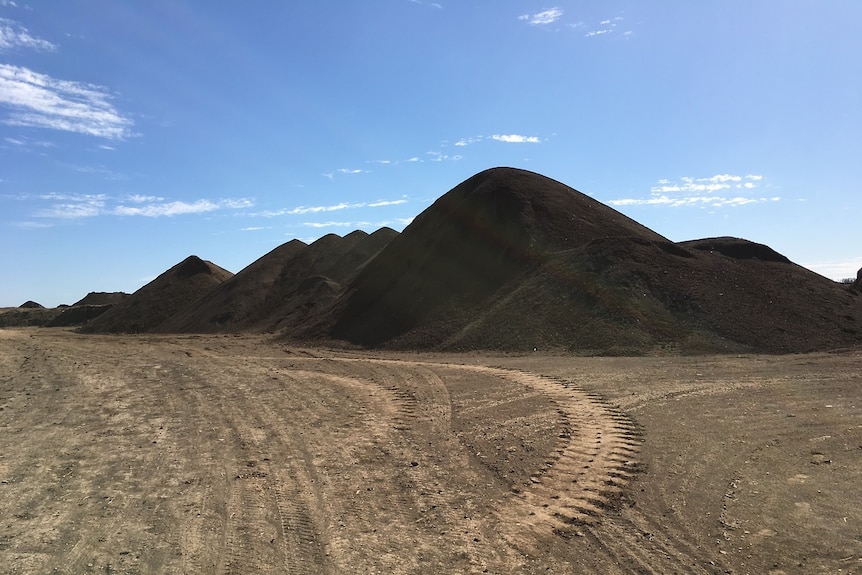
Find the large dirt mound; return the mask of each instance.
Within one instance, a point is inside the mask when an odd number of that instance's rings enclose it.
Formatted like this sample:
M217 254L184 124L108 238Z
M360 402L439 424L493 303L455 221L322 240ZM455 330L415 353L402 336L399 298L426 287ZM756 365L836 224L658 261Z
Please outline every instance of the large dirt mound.
M326 235L309 245L297 240L281 245L248 266L193 305L159 326L156 330L168 332L272 331L288 325L295 329L316 317L337 299L342 291L342 285L352 279L359 270L398 234L389 228L383 228L370 235L362 231L355 231L343 237L333 234Z
M568 186L538 174L511 168L495 168L475 175L443 195L400 234L386 228L369 235L359 230L346 236L326 235L310 245L294 240L276 248L230 278L230 273L192 256L85 326L86 331L229 332L254 331L279 332L284 338L348 343L357 346L431 350L569 350L576 353L637 354L659 351L697 353L754 351L782 354L862 345L862 296L858 285L841 285L798 266L767 246L739 238L719 237L676 243Z
M90 333L131 333L151 331L155 329L163 322L191 305L234 274L210 262L202 260L196 256L190 256L165 272L104 313L87 323L80 331Z
M794 352L862 344L862 301L851 290L800 267L766 246L738 238L712 238L676 244L569 187L539 175L520 170L501 168L483 172L457 186L425 211L360 274L328 319L328 336L360 345L418 349L561 349L598 353L641 353L661 348L693 352L742 351Z
M508 168L498 168L479 173L452 189L421 214L361 272L351 287L331 331L331 336L363 345L379 345L418 329L423 330L432 317L440 327L423 335L424 344L438 344L484 308L503 286L534 271L554 252L581 246L597 237L616 236L634 236L654 240L665 240L661 236L608 207L561 183L534 173Z

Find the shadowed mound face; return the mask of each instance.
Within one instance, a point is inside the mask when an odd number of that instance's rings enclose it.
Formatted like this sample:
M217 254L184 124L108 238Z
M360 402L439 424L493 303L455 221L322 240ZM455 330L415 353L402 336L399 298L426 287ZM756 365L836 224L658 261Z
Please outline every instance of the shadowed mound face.
M569 187L538 174L510 168L497 168L477 174L443 196L422 214L366 268L354 285L355 289L332 335L365 345L377 345L413 328L436 310L451 308L456 312L461 308L478 305L507 283L542 264L551 253L581 246L597 238L611 236L632 236L664 240L661 236Z

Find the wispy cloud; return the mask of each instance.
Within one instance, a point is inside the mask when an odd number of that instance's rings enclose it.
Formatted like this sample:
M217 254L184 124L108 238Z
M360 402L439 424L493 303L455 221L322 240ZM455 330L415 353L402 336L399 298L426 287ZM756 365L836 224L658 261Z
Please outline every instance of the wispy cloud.
M355 224L351 222L343 222L330 221L326 222L305 222L301 225L308 227L317 228L344 227L354 227Z
M8 125L42 128L84 134L111 140L118 140L131 136L132 120L123 116L111 103L111 96L104 87L78 82L57 79L22 67L0 64L0 105L10 111L8 116L1 121Z
M527 136L515 134L503 135L496 135L496 134L489 137L493 140L506 143L538 143L542 140L535 136Z
M620 23L624 20L620 15L611 19L607 19L602 21L595 27L585 33L585 37L591 38L594 37L612 33L616 31L619 23ZM630 35L631 31L626 31L623 35Z
M823 261L811 263L806 263L800 264L805 267L819 274L837 281L850 278L856 278L858 270L862 269L862 258L855 258L842 261Z
M764 176L751 174L743 176L727 174L719 174L713 176L700 178L684 177L674 181L666 179L660 180L650 188L650 196L645 198L630 198L611 200L606 203L615 206L631 206L636 205L682 207L687 206L718 207L730 207L750 204L780 201L780 197L763 195L755 192L760 186Z
M11 225L17 228L26 229L42 229L54 227L52 223L41 221L20 221L18 222L12 222Z
M411 3L421 5L432 7L438 9L442 9L442 5L436 2L428 2L421 0L409 0Z
M39 38L31 36L26 28L11 20L0 17L0 51L10 50L19 48L32 49L40 51L55 51L58 47L49 41ZM10 4L0 4L5 6L10 5L14 6L14 2Z
M253 227L249 227L241 228L240 231L259 231L268 229L272 229L271 228L270 226L251 226Z
M463 156L457 154L451 155L440 152L434 151L429 151L425 153L427 157L428 155L428 160L434 162L455 161L459 161L463 159Z
M551 24L559 20L563 16L564 12L562 9L556 7L533 14L524 14L518 17L519 20L525 21L532 25L546 25Z
M216 200L202 199L191 202L179 201L165 202L163 198L153 196L133 195L117 201L104 194L66 194L52 193L41 195L39 199L53 202L47 207L39 210L34 214L38 217L49 219L78 219L102 216L120 216L167 217L181 215L207 213L219 210L248 208L253 206L253 201L246 199L220 199Z
M336 204L321 206L301 206L293 208L259 212L253 215L268 217L275 217L287 215L302 215L316 213L322 213L338 211L349 209L370 208L374 208L405 204L408 200L404 198L393 200L379 200L371 202L365 202L353 203L343 202Z

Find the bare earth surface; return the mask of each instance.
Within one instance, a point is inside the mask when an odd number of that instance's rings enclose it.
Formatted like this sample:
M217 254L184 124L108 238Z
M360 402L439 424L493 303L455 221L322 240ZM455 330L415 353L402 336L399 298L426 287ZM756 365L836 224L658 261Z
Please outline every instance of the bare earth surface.
M862 559L862 352L783 356L620 358L464 355L448 356L367 353L294 348L252 336L82 336L61 329L0 329L0 573L218 573L861 573Z

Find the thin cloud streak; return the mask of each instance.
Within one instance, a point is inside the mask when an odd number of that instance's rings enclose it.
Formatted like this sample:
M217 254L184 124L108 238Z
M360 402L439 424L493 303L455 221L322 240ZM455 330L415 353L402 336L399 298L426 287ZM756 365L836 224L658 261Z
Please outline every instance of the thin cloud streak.
M753 196L739 195L757 189L763 179L763 175L751 175L742 176L727 174L718 174L713 176L700 178L684 177L677 181L662 179L650 188L650 198L630 198L611 200L606 203L613 206L660 206L675 207L698 206L719 208L740 206L757 203L778 202L781 198L777 196ZM736 193L734 195L716 195L728 191Z
M51 52L56 51L57 46L49 41L31 36L27 28L20 26L17 22L4 18L0 18L0 51L24 48Z
M554 23L562 17L565 12L561 9L557 7L533 14L525 14L518 17L519 20L525 21L532 25L546 25Z
M538 137L532 136L527 136L515 134L510 134L508 135L492 135L490 138L493 140L506 143L538 143L541 141Z
M36 217L48 219L63 219L67 220L89 218L101 216L136 216L153 218L205 213L229 209L240 209L252 207L253 201L246 199L231 199L213 200L203 199L192 202L179 201L163 202L163 198L147 196L130 196L124 200L136 205L121 203L109 206L110 198L102 194L63 194L53 193L41 195L40 199L57 202L49 207L36 212Z
M0 64L0 105L10 111L8 116L1 121L7 125L42 128L89 135L110 140L120 140L131 136L132 121L120 114L110 101L111 97L104 87L78 82L56 79L23 67Z
M301 206L294 208L259 212L251 215L266 217L275 217L287 215L301 215L315 213L324 213L349 209L370 208L374 208L405 204L408 200L403 198L396 200L380 200L372 202L366 202L354 203L342 202L337 204L322 206Z

